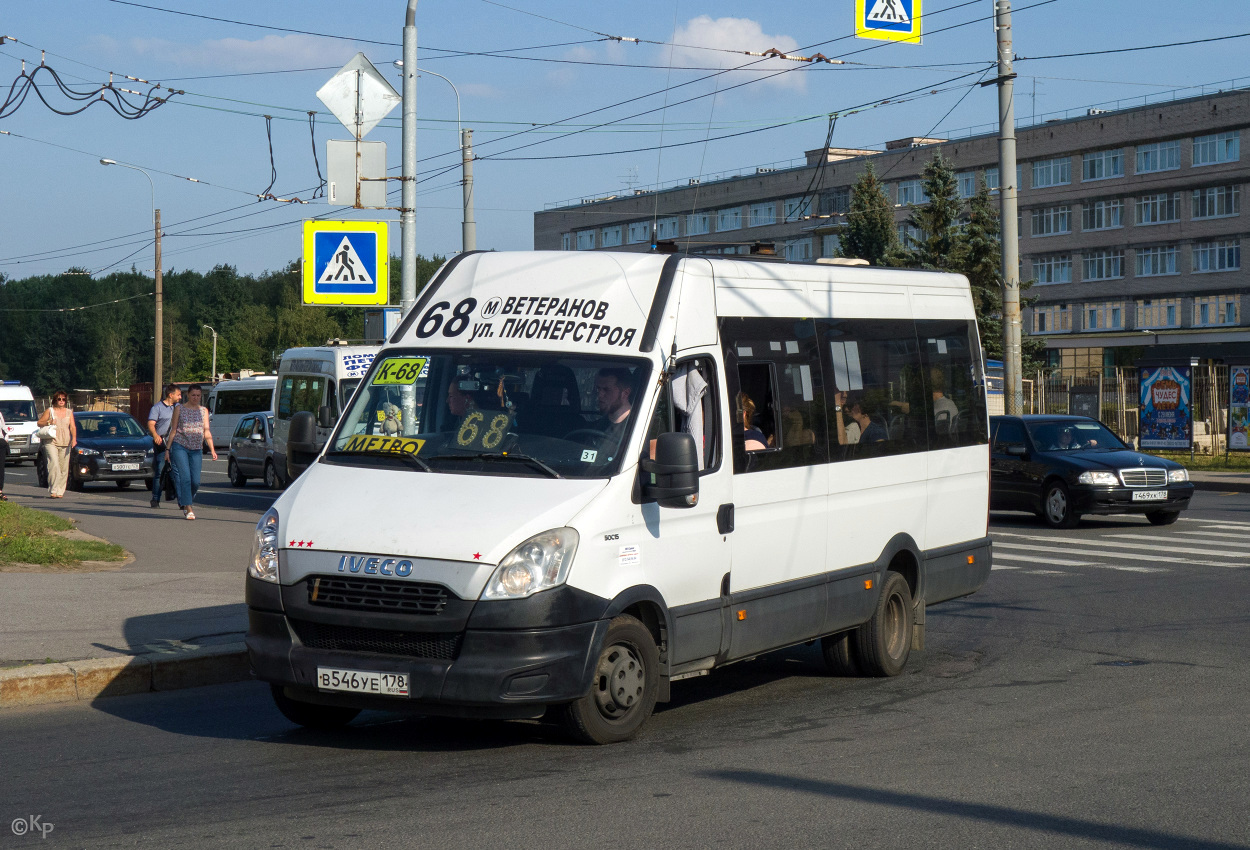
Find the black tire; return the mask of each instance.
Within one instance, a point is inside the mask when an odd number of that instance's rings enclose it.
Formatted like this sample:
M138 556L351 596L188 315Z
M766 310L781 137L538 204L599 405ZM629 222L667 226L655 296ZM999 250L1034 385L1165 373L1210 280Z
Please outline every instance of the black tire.
M914 613L911 594L906 581L899 573L887 571L873 617L855 631L851 644L855 652L855 658L863 675L878 677L897 676L904 669L910 654Z
M853 631L847 631L822 638L821 645L822 654L832 674L838 676L856 677L861 674L852 644L853 640Z
M1069 491L1063 481L1050 481L1044 489L1041 515L1043 520L1050 528L1074 528L1080 523L1080 514L1075 511Z
M1173 524L1177 521L1180 515L1180 511L1158 511L1145 514L1148 520L1153 525L1160 526Z
M279 685L271 685L271 691L275 704L284 717L297 725L312 729L329 730L341 728L349 723L360 713L359 709L335 706L328 706L304 702L290 698Z
M77 478L72 472L68 475L67 482L67 489L74 492L82 492L84 488L84 482Z
M633 737L652 713L658 696L659 656L653 636L639 620L629 615L620 615L610 622L603 649L597 661L594 679L589 692L579 700L561 707L560 718L563 726L573 737L585 743L602 744L622 742Z
M228 459L228 468L227 472L232 486L239 488L244 487L248 479L240 473L236 462L234 458Z
M266 487L271 490L278 490L282 489L275 465L271 461L267 461L264 470L264 482Z
M127 489L131 484L131 479L122 479L115 482L118 489Z

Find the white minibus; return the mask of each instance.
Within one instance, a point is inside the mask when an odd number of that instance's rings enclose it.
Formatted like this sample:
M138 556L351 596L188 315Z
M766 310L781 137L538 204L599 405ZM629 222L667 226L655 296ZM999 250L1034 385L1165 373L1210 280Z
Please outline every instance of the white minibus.
M276 378L271 375L259 375L235 380L220 381L208 391L208 407L210 414L210 427L215 446L227 447L241 418L246 414L270 410Z
M288 719L309 726L341 726L363 709L500 717L558 717L578 739L604 744L632 737L675 682L769 651L817 639L833 672L884 677L901 673L913 647L922 648L925 607L975 592L989 576L987 420L982 360L968 281L953 274L755 259L631 253L472 252L445 263L378 355L321 453L257 524L246 585L250 663ZM305 436L317 426L303 413L290 426ZM419 404L423 414L394 418L392 408Z
M273 427L273 448L276 478L281 486L285 486L302 472L308 461L319 453L330 432L330 427L351 398L354 391L379 350L379 345L332 345L288 349L282 355L269 409L275 415ZM318 418L324 406L326 417L307 442L288 447L291 418L301 412L307 412Z

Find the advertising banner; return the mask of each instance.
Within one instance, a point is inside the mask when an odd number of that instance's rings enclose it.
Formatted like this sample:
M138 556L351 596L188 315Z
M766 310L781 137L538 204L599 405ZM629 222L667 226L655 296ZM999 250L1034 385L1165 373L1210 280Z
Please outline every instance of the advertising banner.
M1140 369L1139 444L1142 449L1189 449L1192 441L1191 370L1189 366L1160 366Z
M1250 451L1250 366L1230 366L1229 373L1230 398L1229 411L1229 449L1233 451Z

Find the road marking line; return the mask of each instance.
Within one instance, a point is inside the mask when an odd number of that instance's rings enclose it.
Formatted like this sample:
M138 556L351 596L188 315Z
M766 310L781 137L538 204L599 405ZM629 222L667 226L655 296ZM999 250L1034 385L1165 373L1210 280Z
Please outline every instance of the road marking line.
M1170 543L1197 543L1201 541L1186 538L1182 539L1160 535L1134 534L1110 534L1104 536L1113 538L1162 541ZM1222 540L1204 540L1208 544L1238 548L1250 548L1250 542L1237 542ZM1246 553L1230 552L1227 556L1231 557L1245 554ZM1129 544L1106 544L1113 545L1131 546L1129 548L1148 548L1146 547L1133 547ZM1178 534L1195 534L1202 535L1201 532L1188 533L1179 531ZM1199 551L1197 550L1178 550L1182 551Z
M1223 545L1235 545L1250 546L1250 541L1245 533L1220 532L1202 531L1179 531L1175 533L1180 535L1204 537L1209 538L1230 538L1236 541L1248 541L1243 543L1234 543L1231 541L1220 540L1211 542L1217 542Z
M1084 566L1090 566L1089 562L1046 558L1029 556L1023 553L1018 554L1014 553L1003 553L995 552L992 557L997 561L1005 560L1012 561L1023 561L1029 563L1038 563L1051 565L1077 567Z
M1056 570L1051 570L1037 569L1035 570L1029 570L1021 571L1026 574L1035 575L1068 575L1067 572Z
M997 564L993 564L991 568L992 571L1001 570L1018 570L1021 568L1014 566L1006 566Z
M1203 518L1180 516L1179 521L1204 523L1208 526L1222 527L1243 528L1250 527L1250 522L1243 522L1224 520L1203 519Z
M1225 558L1237 558L1244 557L1244 553L1215 550L1197 549L1174 547L1162 547L1152 544L1137 544L1081 538L1073 541L1073 545L1082 545L1095 546L1111 549L1124 549L1145 550L1155 552L1159 555L1168 554L1201 555ZM1010 535L1022 539L1049 542L1056 542L1054 537L1019 535ZM1149 560L1157 560L1156 557Z
M1102 556L1128 560L1159 562L1159 557L1126 553L1110 552L1103 550L1084 550L1068 548L1041 546L1028 544L995 543L995 547L1015 548L1030 551L1052 552L1062 554ZM1204 561L1191 560L1178 558L1173 558L1166 561L1171 564L1189 564L1205 566L1218 566L1236 568L1236 565L1214 564Z

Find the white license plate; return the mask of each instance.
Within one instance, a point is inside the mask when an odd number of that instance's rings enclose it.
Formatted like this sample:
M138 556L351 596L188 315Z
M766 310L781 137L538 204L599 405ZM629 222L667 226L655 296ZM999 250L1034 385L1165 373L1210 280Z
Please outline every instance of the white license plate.
M409 696L409 688L408 675L402 674L348 670L344 669L317 667L317 685L320 690L335 691L404 697Z
M111 465L111 470L116 472L119 471L137 471L141 468L139 463L115 463Z
M1162 501L1167 499L1167 491L1134 491L1132 494L1132 501Z

